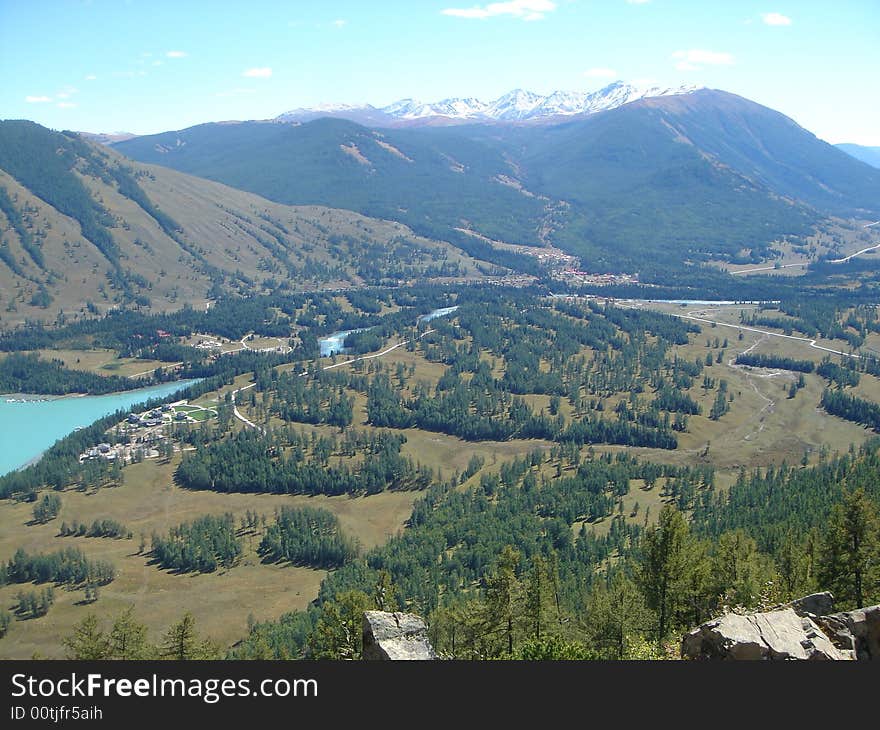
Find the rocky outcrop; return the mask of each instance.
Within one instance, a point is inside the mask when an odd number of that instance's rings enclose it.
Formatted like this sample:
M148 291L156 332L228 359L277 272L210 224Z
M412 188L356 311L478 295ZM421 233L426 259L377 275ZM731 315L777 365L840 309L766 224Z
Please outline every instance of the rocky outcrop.
M426 624L423 619L415 614L378 611L368 611L364 613L363 626L363 651L362 656L364 660L434 660L439 658L428 640Z
M729 614L705 623L688 633L682 640L681 651L683 657L694 659L773 660L853 660L880 659L880 605L841 613L833 613L833 597L829 592L808 596L767 612L748 614Z
M857 660L880 660L880 605L819 617L818 623L834 644L841 649L852 652Z
M818 616L823 616L832 613L834 608L834 599L832 594L826 591L809 595L793 601L786 605L792 608L798 615L811 617Z

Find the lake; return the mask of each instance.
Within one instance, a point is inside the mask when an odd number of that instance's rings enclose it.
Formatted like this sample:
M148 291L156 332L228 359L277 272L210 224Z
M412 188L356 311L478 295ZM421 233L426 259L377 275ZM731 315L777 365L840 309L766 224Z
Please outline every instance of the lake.
M28 396L34 400L23 402L7 402L8 396L0 396L0 475L5 474L30 462L61 438L73 432L77 427L89 425L98 419L121 409L126 409L153 398L163 398L198 381L186 380L117 393L97 396L85 396L45 397L52 399L38 400L42 396Z

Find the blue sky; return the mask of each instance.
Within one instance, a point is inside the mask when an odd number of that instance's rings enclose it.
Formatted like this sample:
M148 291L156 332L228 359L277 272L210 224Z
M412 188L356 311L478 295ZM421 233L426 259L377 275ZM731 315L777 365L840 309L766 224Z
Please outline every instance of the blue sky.
M212 0L0 0L0 118L27 118L57 129L151 133L209 121L270 118L292 108L327 102L386 104L405 96L431 101L453 95L492 99L518 86L538 92L597 89L615 79L664 85L695 84L732 91L779 110L827 141L880 145L880 104L877 100L880 72L880 3L876 0L715 0L503 0L496 2L453 0L280 2Z

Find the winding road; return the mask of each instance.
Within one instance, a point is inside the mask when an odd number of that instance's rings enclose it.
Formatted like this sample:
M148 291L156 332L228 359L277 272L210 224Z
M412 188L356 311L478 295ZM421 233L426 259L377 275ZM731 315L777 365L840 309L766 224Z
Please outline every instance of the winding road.
M703 313L706 309L699 309L686 314L668 313L676 317L706 323L712 325L727 327L741 331L751 332L771 337L776 337L796 341L808 343L810 347L826 352L861 360L862 356L854 353L841 351L826 347L817 344L817 340L798 336L781 334L743 325L737 325L710 319L703 317L693 316L699 313Z
M357 357L337 363L321 367L325 371L330 370L357 362L381 357L405 345L418 340L429 334L433 333L435 329L430 329L420 334L419 337L411 340L405 340L391 346L380 352ZM262 427L254 423L241 414L236 403L236 396L238 393L255 387L256 383L252 383L232 391L231 396L233 407L233 413L236 418L250 428L256 429L265 435L266 431ZM308 375L309 371L304 371L299 374L300 378Z

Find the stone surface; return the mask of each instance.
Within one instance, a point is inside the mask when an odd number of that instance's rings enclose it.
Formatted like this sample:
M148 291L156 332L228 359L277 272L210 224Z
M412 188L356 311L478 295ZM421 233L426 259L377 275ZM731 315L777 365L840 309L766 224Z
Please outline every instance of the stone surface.
M817 622L837 647L843 650L850 650L858 660L880 660L880 605L818 617Z
M771 660L838 660L853 659L853 653L837 648L810 617L799 616L792 606L773 611L746 615L730 614L703 624L686 635L683 640L681 649L682 657L696 659Z
M363 660L433 660L439 658L428 640L426 624L423 619L415 614L377 611L368 611L364 613L363 626Z
M791 602L786 606L790 606L799 616L811 615L809 616L824 616L832 613L834 609L834 599L832 594L826 591L809 595Z

